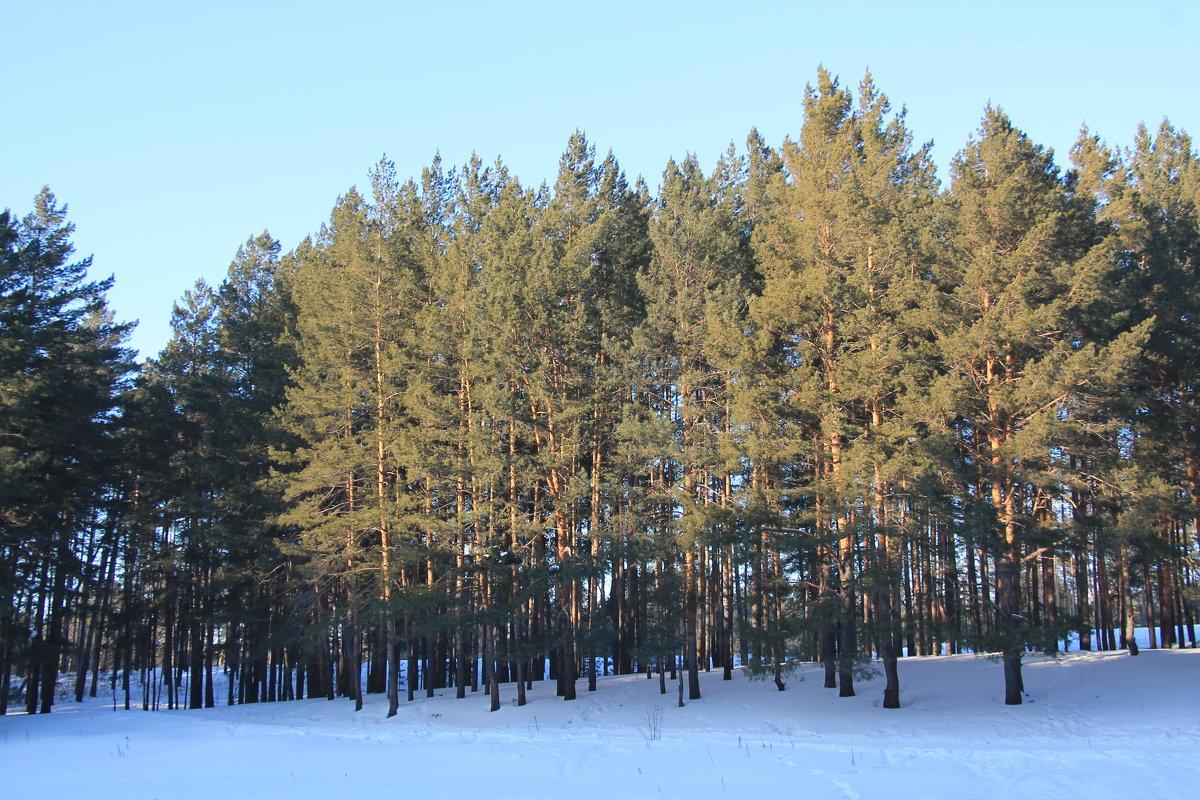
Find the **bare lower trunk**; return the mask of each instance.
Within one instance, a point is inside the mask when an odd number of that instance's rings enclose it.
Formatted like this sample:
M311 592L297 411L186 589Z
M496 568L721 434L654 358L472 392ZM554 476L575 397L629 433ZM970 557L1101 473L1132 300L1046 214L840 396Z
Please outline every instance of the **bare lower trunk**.
M1139 650L1135 636L1135 624L1133 608L1133 594L1130 582L1130 575L1128 553L1126 547L1120 547L1120 575L1122 594L1123 623L1122 627L1121 646L1127 649L1131 656L1139 655Z
M1005 682L1005 705L1017 705L1022 704L1023 681L1021 675L1022 650L1018 649L1007 649L1003 654L1003 658Z
M500 709L500 691L497 671L498 663L496 659L496 634L494 626L489 625L485 627L484 635L488 651L485 655L484 664L487 671L487 682L490 698L489 711L494 712Z
M883 591L880 613L880 620L883 626L881 653L885 677L885 684L883 700L883 709L900 709L900 685L898 671L899 638L895 615L895 607L893 587L887 586Z
M351 650L347 663L352 671L350 675L350 687L355 706L355 711L359 711L363 708L362 665L361 661L362 647L362 632L356 624L350 639Z
M824 668L824 688L831 689L837 689L837 635L835 627L829 627L820 633L821 658Z
M843 618L840 622L840 633L838 667L840 685L839 690L839 697L851 697L855 696L853 672L854 662L856 655L856 594L851 587L846 587Z
M1006 554L997 563L997 576L999 583L1000 604L999 613L999 629L1006 639L1003 652L1005 687L1005 704L1016 705L1022 703L1023 682L1021 672L1022 648L1019 639L1018 628L1022 618L1019 613L1020 593L1020 584L1019 565L1011 556Z
M396 630L395 621L389 617L387 624L386 660L387 664L387 695L389 703L387 716L392 717L398 713L399 695L399 660L396 642Z
M883 700L883 709L900 709L900 685L898 673L898 660L895 639L889 635L882 649L882 655L885 677L885 684Z
M415 692L418 675L418 663L416 641L410 638L408 645L408 656L406 670L406 696L407 702L412 702L415 697Z

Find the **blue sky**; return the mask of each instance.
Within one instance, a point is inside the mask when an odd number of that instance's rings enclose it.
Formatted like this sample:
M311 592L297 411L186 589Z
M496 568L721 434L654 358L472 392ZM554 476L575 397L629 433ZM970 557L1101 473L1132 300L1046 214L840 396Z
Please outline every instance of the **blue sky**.
M909 124L919 141L934 140L934 157L943 170L976 127L987 102L998 104L1036 141L1054 149L1061 165L1083 122L1114 145L1129 145L1140 121L1155 129L1164 118L1194 134L1199 132L1200 8L1185 0L993 2L624 2L224 2L43 2L0 0L5 36L0 52L5 120L0 126L0 205L23 215L46 183L69 208L79 255L93 254L95 274L117 276L110 300L120 319L141 321L130 343L150 357L168 340L171 305L200 277L219 283L237 247L266 228L289 250L324 221L339 193L366 180L367 170L386 152L402 178L419 174L438 151L453 166L476 152L488 163L498 156L529 186L552 179L569 134L581 128L602 153L611 149L631 179L641 174L654 189L667 159L694 152L708 169L723 150L756 126L772 146L800 130L802 92L820 63L853 87L868 68L895 105L907 105Z

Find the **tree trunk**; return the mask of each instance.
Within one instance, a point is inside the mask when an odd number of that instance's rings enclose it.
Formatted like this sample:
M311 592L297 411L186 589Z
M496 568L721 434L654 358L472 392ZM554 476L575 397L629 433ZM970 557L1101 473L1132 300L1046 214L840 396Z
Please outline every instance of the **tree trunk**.
M825 628L819 635L820 655L824 668L824 689L837 689L837 643L838 639L836 626Z
M1020 584L1019 565L1013 557L1008 548L1004 548L996 566L998 589L1000 597L998 627L1005 641L1002 655L1004 667L1005 691L1005 704L1010 705L1022 704L1023 681L1021 675L1021 663L1023 651L1019 640L1018 627L1021 620L1020 612Z
M388 701L388 708L387 717L395 716L398 712L399 698L399 657L396 638L396 628L395 619L389 610L384 610L388 615L386 626L386 651L387 671L386 676L387 684L386 688Z
M1121 646L1127 649L1132 657L1140 654L1135 635L1135 624L1133 606L1133 594L1130 579L1128 548L1122 544L1119 548L1119 556L1120 580L1122 595L1122 627Z
M689 546L685 558L685 609L684 655L688 677L688 700L696 700L701 698L698 671L696 639L697 597L695 558L694 548Z

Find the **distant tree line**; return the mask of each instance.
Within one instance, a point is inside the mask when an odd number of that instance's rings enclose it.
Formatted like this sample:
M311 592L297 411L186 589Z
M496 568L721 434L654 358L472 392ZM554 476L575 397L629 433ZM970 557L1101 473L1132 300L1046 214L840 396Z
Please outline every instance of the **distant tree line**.
M1063 170L994 106L953 162L944 188L929 155L868 76L853 93L822 70L804 95L801 133L775 149L754 132L705 174L693 156L667 163L657 197L577 133L566 145L554 185L527 188L500 163L448 169L437 159L415 180L400 181L386 157L370 172L370 188L339 197L327 224L286 255L267 232L246 241L218 288L200 282L175 305L170 344L138 368L103 298L112 281L89 281L86 260L73 262L66 211L46 189L28 217L0 216L0 710L50 711L59 673L73 674L76 701L107 680L128 706L192 708L214 705L386 693L394 714L402 693L487 690L494 710L507 684L521 705L531 681L551 679L566 700L603 673L672 672L699 698L699 671L744 665L783 688L794 663L823 662L827 686L849 697L868 660L883 663L885 707L900 706L899 657L979 650L1002 654L1007 703L1022 702L1021 654L1077 646L1135 653L1134 626L1149 626L1151 647L1195 646L1200 515L1200 171L1190 138L1167 123L1117 150L1084 128Z

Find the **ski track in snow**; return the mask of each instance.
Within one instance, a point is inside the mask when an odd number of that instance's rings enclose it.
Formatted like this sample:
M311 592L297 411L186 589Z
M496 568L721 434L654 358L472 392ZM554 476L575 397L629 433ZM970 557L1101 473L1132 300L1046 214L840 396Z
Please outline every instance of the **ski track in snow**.
M674 684L664 696L645 675L601 678L594 694L580 681L578 700L568 703L554 697L553 681L536 683L526 708L515 708L512 685L504 685L501 711L491 714L483 691L458 701L452 689L402 704L396 717L386 719L386 698L371 694L357 714L350 700L310 700L187 711L112 710L112 697L60 703L50 715L0 717L0 754L7 797L170 798L539 798L742 798L766 792L851 800L941 798L1022 798L1049 793L1109 797L1192 798L1200 787L1200 651L1146 651L1134 659L1122 653L1072 653L1059 660L1028 657L1024 674L1028 694L1022 707L1004 706L1001 667L985 658L962 656L905 659L901 662L902 710L881 709L882 679L858 682L858 697L842 698L823 687L820 667L806 667L790 677L786 693L738 671L729 683L717 671L701 674L703 698L678 709Z

